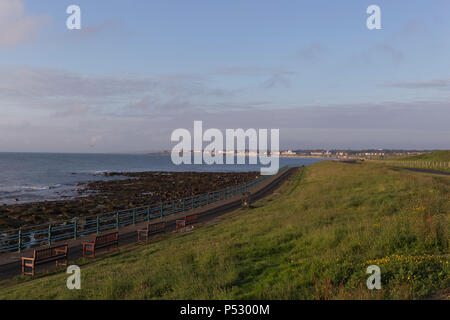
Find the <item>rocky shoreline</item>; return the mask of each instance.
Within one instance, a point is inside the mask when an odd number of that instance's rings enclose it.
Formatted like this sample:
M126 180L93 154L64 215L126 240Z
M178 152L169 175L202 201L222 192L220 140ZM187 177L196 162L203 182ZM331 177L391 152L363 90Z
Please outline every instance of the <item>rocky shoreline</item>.
M104 174L109 177L118 176L124 178L120 180L95 181L80 185L79 196L69 200L35 202L11 205L4 205L0 207L0 230L29 225L39 224L57 220L62 220L124 209L150 205L159 205L173 200L219 190L248 182L260 176L258 172L229 173L215 172L139 172L129 173L113 172Z

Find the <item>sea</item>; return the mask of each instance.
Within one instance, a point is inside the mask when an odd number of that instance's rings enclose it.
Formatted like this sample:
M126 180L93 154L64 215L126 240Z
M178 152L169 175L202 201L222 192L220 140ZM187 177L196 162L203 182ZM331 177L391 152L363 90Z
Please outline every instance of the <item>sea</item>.
M84 183L101 180L124 179L119 176L109 177L105 176L105 172L132 172L155 171L169 171L176 172L185 171L208 172L237 172L260 171L260 165L250 165L247 158L246 164L240 165L215 164L211 165L189 165L185 164L179 165L173 164L170 155L166 154L74 154L42 153L0 153L0 204L13 204L40 201L47 201L69 199L79 195L78 191ZM318 159L286 158L280 157L280 168L284 166L306 166L322 160Z

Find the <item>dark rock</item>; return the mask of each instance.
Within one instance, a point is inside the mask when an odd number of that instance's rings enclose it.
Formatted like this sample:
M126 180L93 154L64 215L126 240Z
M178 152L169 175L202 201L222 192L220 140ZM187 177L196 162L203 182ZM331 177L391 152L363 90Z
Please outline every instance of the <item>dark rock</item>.
M191 197L196 195L220 190L245 183L259 177L259 173L255 172L241 173L188 172L141 172L133 173L129 172L121 173L107 172L106 176L122 176L126 179L105 181L95 181L87 183L78 183L80 196L69 200L64 200L8 205L0 206L0 230L18 226L18 222L22 225L45 223L57 215L62 215L63 219L93 215L125 209L132 207L138 207L150 205L154 206L171 203L172 200ZM6 219L1 217L10 217Z

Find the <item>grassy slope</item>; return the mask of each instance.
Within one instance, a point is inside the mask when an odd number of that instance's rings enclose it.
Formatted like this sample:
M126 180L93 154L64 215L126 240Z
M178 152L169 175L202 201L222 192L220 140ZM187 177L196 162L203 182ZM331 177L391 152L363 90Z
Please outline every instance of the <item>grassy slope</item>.
M400 160L408 160L429 161L450 161L450 150L445 150L443 151L437 151L423 154L419 155L404 157L398 159Z
M419 298L450 287L448 261L448 226L450 177L403 171L396 171L369 163L359 164L348 164L333 162L322 162L301 171L270 198L256 203L256 209L240 210L230 214L221 223L205 226L185 234L171 234L156 242L122 248L120 253L92 262L79 261L82 269L82 290L70 291L66 288L66 274L61 272L42 276L32 281L22 278L0 283L0 299L46 298L107 299L247 299L386 298ZM382 267L382 291L369 291L366 287L366 266L374 263Z

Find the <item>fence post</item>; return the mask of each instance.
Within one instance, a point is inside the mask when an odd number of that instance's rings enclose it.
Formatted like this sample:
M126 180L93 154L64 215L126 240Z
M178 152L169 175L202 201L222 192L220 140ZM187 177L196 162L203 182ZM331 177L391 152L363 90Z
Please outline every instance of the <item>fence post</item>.
M133 225L137 224L136 223L136 209L134 209L133 212Z
M172 212L170 213L174 214L175 212L175 202L176 201L172 200Z
M151 221L150 220L150 207L147 207L147 222Z
M185 198L183 198L182 203L182 211L184 212L186 208L185 202Z
M99 217L97 214L96 219L96 233L99 234L99 227L100 229L99 221Z
M116 228L118 231L119 227L119 210L116 215Z
M163 217L164 204L161 204L160 210L161 220Z
M22 229L20 226L18 233L18 250L19 254L21 252L22 240Z
M48 241L50 247L51 244L51 223L49 223L48 228Z
M78 224L78 220L76 217L74 220L74 240L77 240L77 232Z

